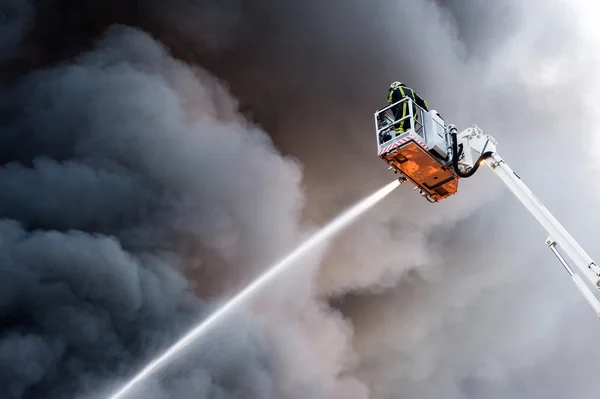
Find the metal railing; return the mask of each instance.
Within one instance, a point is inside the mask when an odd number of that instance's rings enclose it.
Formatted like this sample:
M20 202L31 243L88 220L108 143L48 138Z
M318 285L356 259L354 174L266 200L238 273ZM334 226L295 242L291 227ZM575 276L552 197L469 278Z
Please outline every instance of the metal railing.
M377 111L374 116L375 122L377 142L379 146L391 140L397 136L395 132L396 127L406 123L403 121L409 120L409 128L405 130L401 133L405 133L411 130L426 140L423 124L425 110L414 103L410 97L405 97L399 101ZM400 119L396 120L392 108L402 106L407 102L408 110L408 114Z

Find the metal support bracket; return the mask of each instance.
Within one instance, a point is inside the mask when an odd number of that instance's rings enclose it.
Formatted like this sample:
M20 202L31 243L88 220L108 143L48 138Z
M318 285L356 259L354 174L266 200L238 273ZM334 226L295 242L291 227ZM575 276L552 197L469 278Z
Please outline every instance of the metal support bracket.
M556 241L553 237L549 235L546 240L546 244L551 250L565 269L569 274L572 280L579 290L584 297L594 310L599 317L600 315L600 302L581 277L577 274L572 269L558 250Z
M557 242L549 235L546 240L546 244L554 254L565 269L572 278L575 274L575 273L558 250L556 246L557 246Z

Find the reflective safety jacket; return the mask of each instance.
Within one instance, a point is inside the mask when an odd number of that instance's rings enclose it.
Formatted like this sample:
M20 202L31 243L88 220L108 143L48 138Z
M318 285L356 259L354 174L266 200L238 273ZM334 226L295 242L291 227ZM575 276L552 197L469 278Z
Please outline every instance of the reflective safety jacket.
M400 85L395 88L389 92L388 99L388 104L392 104L397 102L406 97L410 97L415 103L421 107L426 111L429 111L427 102L423 99L412 89L404 85ZM405 102L399 105L402 109L402 113L397 116L404 117L408 114L408 104ZM394 106L391 110L396 116L398 113L398 106Z

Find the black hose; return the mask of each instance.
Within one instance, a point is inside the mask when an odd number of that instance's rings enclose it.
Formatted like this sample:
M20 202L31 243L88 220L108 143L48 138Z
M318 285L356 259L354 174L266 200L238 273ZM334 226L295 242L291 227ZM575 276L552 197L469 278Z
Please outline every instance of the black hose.
M475 174L483 160L484 160L493 155L494 151L489 151L482 153L473 167L469 172L463 172L459 169L458 162L463 150L463 146L461 143L460 150L457 141L457 135L456 131L451 132L452 142L453 156L452 165L455 172L458 176L462 178L466 178L470 177Z

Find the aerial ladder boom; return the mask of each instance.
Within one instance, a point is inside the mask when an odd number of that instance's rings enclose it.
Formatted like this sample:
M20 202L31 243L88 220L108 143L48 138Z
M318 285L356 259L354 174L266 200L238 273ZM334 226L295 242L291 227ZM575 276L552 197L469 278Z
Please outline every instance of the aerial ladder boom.
M593 260L519 177L500 156L496 151L496 142L492 137L482 134L481 130L475 126L457 135L458 140L466 151L465 157L461 163L468 168L469 166L473 167L476 155L478 163L485 162L496 175L504 182L507 187L529 211L549 234L546 240L546 244L552 251L568 273L574 283L596 313L600 317L600 302L584 281L581 276L572 269L560 252L558 248L562 249L576 265L580 273L596 288L600 290L600 269ZM452 135L456 133L456 129L453 125L449 125L449 133Z
M600 287L600 268L519 177L496 152L496 142L494 138L484 134L480 128L474 125L459 133L454 125L447 125L435 110L426 111L421 109L409 98L405 98L396 103L375 112L375 122L379 157L384 160L399 177L400 183L411 182L429 202L435 203L454 195L458 190L458 182L460 178L467 178L473 175L483 163L487 164L494 173L504 182L507 187L536 219L548 233L546 244L561 263L578 289L596 313L600 317L600 301L585 281L586 280L598 291ZM410 128L400 134L394 132L395 127L403 120L395 120L389 109L406 101L409 112L403 119L408 119ZM561 254L560 250L564 251L577 268L576 272Z

